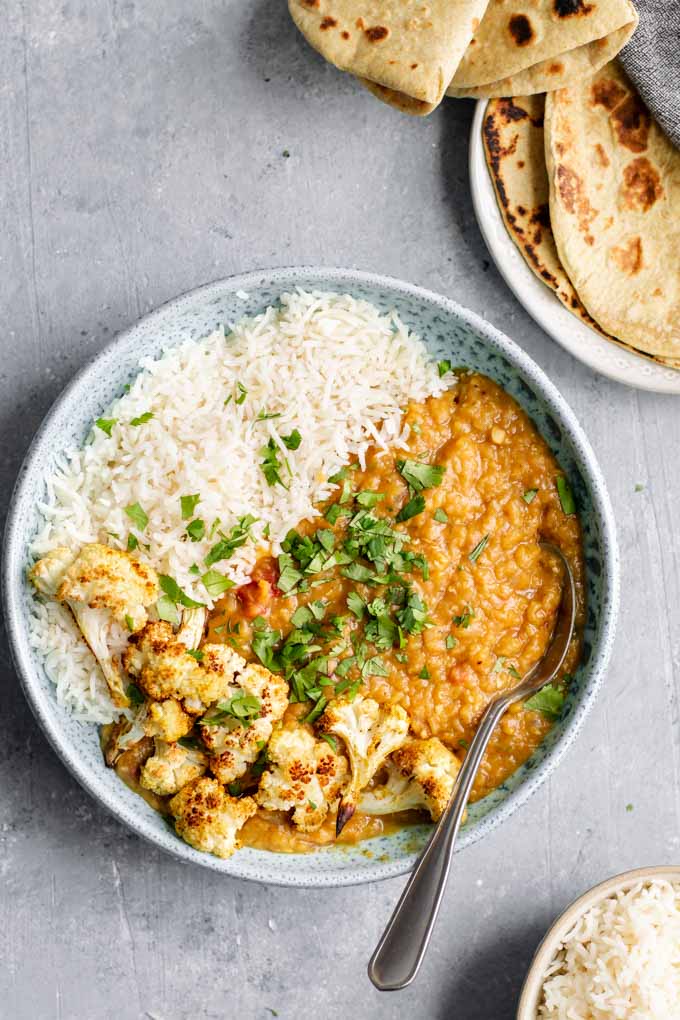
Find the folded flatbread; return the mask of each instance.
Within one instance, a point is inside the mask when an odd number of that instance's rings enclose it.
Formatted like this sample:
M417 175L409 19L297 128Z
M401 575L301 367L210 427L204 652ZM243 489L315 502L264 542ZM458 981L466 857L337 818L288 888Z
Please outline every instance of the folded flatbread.
M427 114L438 105L483 16L489 0L321 0L289 0L289 9L295 23L306 38L325 58L338 67L357 76L382 99L410 113Z
M670 359L680 359L680 155L652 118L616 60L603 68L591 79L547 95L545 114L545 154L550 192L550 219L559 259L587 311L606 332L645 352Z
M637 26L638 16L630 0L490 0L484 17L456 71L447 93L451 96L488 97L525 95L549 91L574 83L590 75L613 58L628 40Z
M487 104L482 131L486 159L500 211L509 234L534 274L552 290L569 311L603 336L622 347L633 349L605 332L586 310L560 261L550 221L549 200L549 183L545 161L544 121L545 95L494 99ZM680 368L680 360L644 356L672 367Z

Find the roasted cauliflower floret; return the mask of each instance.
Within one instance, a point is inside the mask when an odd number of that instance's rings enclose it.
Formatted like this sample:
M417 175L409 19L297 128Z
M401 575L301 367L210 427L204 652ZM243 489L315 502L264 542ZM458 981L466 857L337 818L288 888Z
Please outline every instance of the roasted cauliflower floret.
M175 794L191 781L203 775L206 770L207 762L206 756L199 750L188 748L176 743L168 743L157 738L155 742L155 754L147 760L140 771L140 782L143 787L161 796L166 796Z
M336 752L326 741L316 739L309 730L302 726L291 728L275 728L268 746L268 756L273 768L262 775L256 801L264 809L286 811L293 809L292 821L301 831L310 832L318 829L337 800L349 773L348 762L344 755Z
M284 680L258 664L248 664L234 679L229 701L220 702L206 713L200 721L203 742L211 753L210 770L224 785L242 776L249 766L253 764L271 736L273 724L283 716L288 704L288 685Z
M407 713L399 706L381 707L375 700L358 695L351 701L341 698L332 700L317 723L319 732L330 733L342 738L351 764L351 779L343 795L338 809L336 831L338 835L356 809L361 790L368 784L388 756L403 744L408 735L409 721Z
M359 802L359 809L366 814L378 815L416 809L428 810L433 821L438 821L449 802L460 767L460 761L437 737L424 740L408 738L402 746L392 754L387 764L388 770L387 780L383 785L362 793Z
M128 554L97 543L86 545L76 554L65 548L55 549L35 564L30 573L31 578L38 590L68 605L103 672L113 701L118 707L127 707L129 703L120 666L120 655L126 643L128 632L140 629L147 621L146 607L157 599L159 590L155 572Z
M127 707L129 703L120 666L120 655L126 643L128 634L142 628L148 619L146 607L157 600L159 592L158 580L154 571L127 553L96 543L84 545L76 555L65 548L57 548L35 564L30 573L31 579L39 591L67 604L103 672L113 701L118 707Z
M180 703L172 698L161 702L148 702L148 708L144 724L144 732L146 736L158 737L167 742L172 743L187 735L192 728L194 720L189 714L185 712Z
M126 669L137 681L141 689L152 699L158 701L173 699L182 701L185 711L200 715L210 704L230 697L230 686L237 671L245 669L245 660L226 645L206 643L201 650L200 661L188 653L186 645L177 639L169 623L160 621L148 624L141 632L132 636L123 657L123 663Z
M229 858L240 846L238 832L258 808L252 797L234 798L230 796L216 779L204 777L189 782L170 802L169 806L175 820L175 827L179 836L199 851L211 853L222 858Z
M157 600L160 592L156 572L129 554L98 543L85 544L69 564L66 560L67 550L56 549L33 567L32 576L38 588L49 579L52 594L60 601L82 603L93 609L107 609L120 626L134 632L141 629L148 620L146 608ZM56 565L60 560L64 567L61 578L57 578Z

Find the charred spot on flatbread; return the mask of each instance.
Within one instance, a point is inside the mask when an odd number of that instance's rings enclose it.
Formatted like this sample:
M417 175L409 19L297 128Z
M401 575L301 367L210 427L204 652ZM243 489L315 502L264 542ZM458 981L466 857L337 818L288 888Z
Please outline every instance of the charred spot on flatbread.
M553 0L553 10L558 18L562 18L581 17L586 16L594 10L596 4L586 3L582 0Z
M642 242L640 237L636 236L628 240L625 245L610 247L610 253L611 257L621 270L629 276L633 276L640 271L643 266L643 259Z
M625 207L643 212L647 212L663 195L664 191L659 173L656 168L647 157L642 156L634 159L624 167L620 194Z
M592 207L584 188L582 178L574 169L564 164L559 164L556 171L557 177L557 185L562 202L567 212L576 217L579 229L583 236L586 243L591 246L594 244L594 239L590 232L590 225L597 215L597 211Z
M535 37L535 32L528 17L524 14L518 14L510 17L508 24L508 30L516 46L521 47L529 45Z
M650 115L638 95L630 95L611 112L611 120L620 144L635 153L643 152L647 148L651 119Z
M337 22L334 18L329 16L325 16L322 20L319 27L323 32L329 29L337 26Z
M596 106L600 105L610 112L614 110L619 103L624 99L627 94L626 90L618 83L608 78L597 80L592 86L591 91L591 97L592 105Z
M365 29L365 34L369 41L375 43L382 41L389 36L389 29L384 26L373 26Z
M605 151L603 146L599 142L594 144L595 160L601 167L608 167L611 162Z

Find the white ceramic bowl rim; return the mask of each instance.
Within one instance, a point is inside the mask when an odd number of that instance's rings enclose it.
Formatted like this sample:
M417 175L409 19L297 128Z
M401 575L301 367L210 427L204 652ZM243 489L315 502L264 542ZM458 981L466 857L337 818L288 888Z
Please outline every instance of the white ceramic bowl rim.
M546 777L552 773L575 738L598 693L609 660L618 612L620 588L619 562L615 523L610 500L593 450L574 413L545 373L516 343L477 314L460 306L457 302L422 287L380 274L336 267L290 266L249 272L206 284L167 302L118 335L79 371L53 404L34 437L17 478L6 523L3 549L2 590L10 649L27 701L50 743L76 780L97 800L117 818L143 838L178 857L235 877L263 881L261 872L239 864L239 853L225 862L208 854L200 854L179 840L170 847L159 843L152 825L141 816L123 817L113 797L97 783L97 776L88 771L61 732L55 718L55 702L41 686L28 650L20 636L18 621L22 611L20 596L12 574L12 565L25 560L25 543L17 510L18 496L44 444L48 444L53 420L61 406L88 377L96 377L100 361L117 345L135 333L142 324L149 327L171 309L180 312L201 297L207 304L211 298L228 290L233 293L260 286L265 276L271 283L281 283L281 291L319 277L350 288L352 281L397 292L432 303L473 329L537 387L541 400L565 423L572 443L582 460L586 476L590 479L592 504L608 542L607 570L609 606L602 623L601 637L588 663L589 681L551 752L516 789L512 790L499 806L478 825L460 833L457 849L465 848L506 819L532 796ZM371 861L364 867L315 874L312 854L304 875L267 875L269 884L309 886L349 885L395 877L409 872L418 856L414 853L394 859Z
M666 879L670 882L680 883L680 866L670 865L659 865L638 868L615 875L599 883L581 895L564 909L548 930L536 950L522 988L517 1016L517 1020L536 1020L536 1014L540 1000L539 996L543 986L543 976L562 940L573 926L579 917L617 891L630 888L640 882L649 883Z

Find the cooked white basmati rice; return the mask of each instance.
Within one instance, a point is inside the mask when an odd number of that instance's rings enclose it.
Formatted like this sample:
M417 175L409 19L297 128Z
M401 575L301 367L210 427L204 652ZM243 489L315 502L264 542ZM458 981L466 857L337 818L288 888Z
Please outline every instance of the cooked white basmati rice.
M31 545L36 558L61 545L76 547L95 540L125 549L130 531L140 540L140 553L161 573L172 575L188 594L209 605L213 603L191 565L200 565L218 537L207 537L215 521L225 533L246 513L259 518L252 530L254 540L214 567L239 584L247 581L256 557L270 546L276 555L288 530L315 513L314 506L336 489L326 479L355 454L362 462L371 443L393 446L403 442L402 411L409 400L422 400L447 388L420 340L393 314L383 314L370 303L340 294L298 291L281 296L281 306L235 324L228 335L221 329L200 342L190 341L168 350L157 360L146 358L128 393L115 402L101 417L116 420L110 435L95 426L83 448L69 451L50 480L42 513L46 522ZM117 716L96 663L78 633L68 611L55 603L41 604L36 598L31 639L56 687L58 700L83 720L106 722ZM188 541L180 509L180 496L200 493L195 515L206 522L206 537L198 542ZM262 448L271 438L278 447L286 487L268 485L261 468ZM138 502L150 519L143 532L137 531L124 509ZM297 429L303 438L298 450L288 450L281 439ZM129 423L149 411L154 418L136 427ZM277 417L256 421L263 413Z
M567 934L547 971L539 1013L540 1020L680 1020L680 886L661 880L647 884L643 882L609 897L586 912Z

